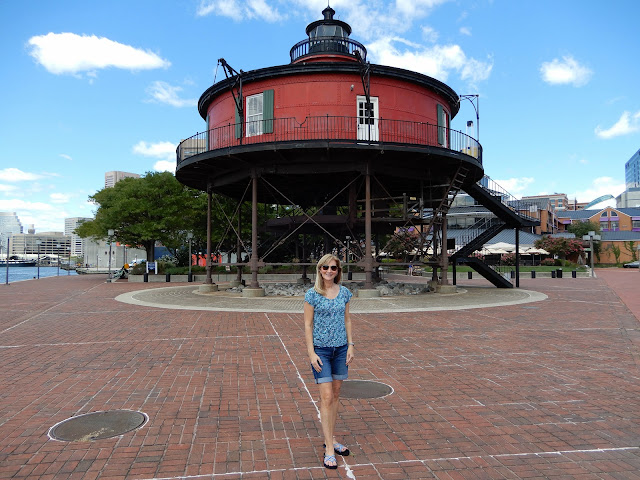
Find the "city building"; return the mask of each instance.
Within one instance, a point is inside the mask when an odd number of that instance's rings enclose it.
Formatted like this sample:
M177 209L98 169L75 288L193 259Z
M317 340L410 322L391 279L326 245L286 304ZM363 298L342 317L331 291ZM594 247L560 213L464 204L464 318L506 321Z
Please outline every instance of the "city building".
M567 231L568 226L574 223L590 221L601 226L601 249L599 263L612 264L616 263L615 252L617 251L621 254L617 262L622 263L630 261L632 257L632 251L637 251L637 247L640 246L640 208L621 208L608 207L601 209L585 210L558 212L558 219L559 227L561 232Z
M521 200L528 202L535 202L541 205L540 201L544 202L546 199L553 210L565 210L569 209L570 202L566 194L562 193L555 193L549 195L527 196L523 196Z
M251 284L242 294L258 296L257 268L280 243L277 238L297 237L296 251L307 257L305 235L324 236L322 252L346 249L347 237L363 247L354 253L365 271L365 285L361 295L373 294L372 281L377 266L372 248L374 235L392 235L411 224L426 238L421 250L434 252L422 261L440 271L439 286L447 286L447 214L456 195L463 190L502 219L499 228L518 228L538 222L491 189L483 183L482 146L467 134L451 129L451 121L458 112L463 98L441 81L416 72L368 62L366 47L351 38L351 25L334 18L335 11L329 7L322 10L323 18L307 25L306 38L293 46L289 53L290 63L248 71L233 68L223 59L219 60L226 78L211 86L201 96L197 107L208 128L180 143L177 152L176 179L191 187L225 195L239 202L252 202L250 262ZM258 202L303 208L291 208L294 214L258 225ZM258 227L273 237L274 248L258 251ZM507 287L502 277L480 265L473 264L501 286ZM473 260L460 253L452 262L472 264ZM314 209L313 217L303 210ZM428 216L415 214L427 210Z
M9 240L9 246L10 254L25 259L34 259L38 256L67 258L70 253L71 243L71 239L62 232L43 232L38 234L26 233L28 234L21 233L12 235Z
M634 188L640 188L640 149L625 163L625 181L627 190Z
M631 187L633 188L628 188L617 197L616 198L616 208L625 208L640 207L640 187Z
M71 238L71 255L75 257L83 257L84 253L84 246L87 240L80 237L74 233L75 230L82 222L94 220L92 218L82 217L71 217L69 218L65 218L64 234Z
M119 171L111 171L105 173L105 188L110 188L114 186L118 182L125 178L140 178L139 174L127 172Z
M13 235L23 233L23 228L21 223L15 212L0 212L0 251L3 255L7 253L8 243L9 238Z

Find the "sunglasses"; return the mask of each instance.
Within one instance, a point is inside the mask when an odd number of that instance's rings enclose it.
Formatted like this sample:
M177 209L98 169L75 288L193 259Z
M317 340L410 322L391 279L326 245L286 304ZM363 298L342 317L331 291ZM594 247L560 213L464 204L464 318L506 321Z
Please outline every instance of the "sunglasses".
M327 271L330 269L333 271L337 271L339 267L335 265L330 265L332 266L326 265L322 265L321 268L322 270Z

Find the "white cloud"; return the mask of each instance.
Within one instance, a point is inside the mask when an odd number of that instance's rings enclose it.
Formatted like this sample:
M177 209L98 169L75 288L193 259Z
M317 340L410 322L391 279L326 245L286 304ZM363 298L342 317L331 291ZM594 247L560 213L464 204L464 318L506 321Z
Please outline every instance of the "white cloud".
M607 176L594 179L591 185L587 186L584 190L578 191L567 196L571 199L576 198L578 202L589 202L603 195L612 195L615 197L621 194L626 188L625 183L616 180L611 177L605 177ZM608 201L610 206L615 206L615 200L613 199Z
M156 162L154 165L154 170L159 171L168 171L174 173L176 170L176 162L175 160L171 161L167 160L163 160Z
M0 180L12 182L27 181L31 181L43 178L43 175L36 174L22 171L16 168L11 167L0 170Z
M421 28L423 37L427 42L434 43L438 41L439 35L437 31L431 27L427 26L424 26Z
M74 160L72 158L72 157L66 154L59 154L59 157L63 158L70 161Z
M554 59L550 62L544 62L540 68L543 80L547 83L554 85L572 84L574 86L579 87L587 84L593 73L590 69L580 64L571 56L563 56L562 60Z
M96 77L96 70L112 67L134 71L169 67L171 63L152 52L116 42L107 38L69 33L61 33L57 34L52 32L45 35L31 37L28 42L31 49L29 54L52 74L67 74L78 75L83 72L92 77Z
M18 189L18 187L14 185L10 185L0 184L0 192L5 194L6 195L15 193Z
M197 10L197 16L206 16L213 13L215 15L228 17L236 21L240 21L246 19L260 19L269 22L276 22L285 18L274 6L268 4L266 0L202 0Z
M170 142L166 142L148 143L144 141L139 141L133 148L133 152L142 156L155 158L167 161L175 161L177 146Z
M155 81L152 85L147 88L147 92L150 96L152 101L167 104L176 107L192 107L197 105L197 99L186 99L180 98L180 93L183 89L178 86L174 86L162 81Z
M71 216L67 211L51 203L26 201L18 199L10 199L6 200L0 200L0 211L6 211L15 212L26 231L29 225L34 224L37 232L52 231L63 231L64 227L64 219Z
M467 27L461 27L459 30L459 31L462 35L471 36L472 36L471 29Z
M507 192L516 197L520 197L527 194L526 189L536 180L532 177L519 177L521 178L496 179L495 182Z
M483 62L466 56L461 47L457 45L437 45L430 47L422 47L398 37L386 37L370 44L367 47L372 56L376 58L377 63L416 71L433 77L445 82L452 71L459 73L461 79L473 84L485 80L489 77L493 66L492 62Z
M59 204L68 203L72 197L73 196L69 194L59 193L53 193L49 195L49 197L52 203Z
M640 111L639 111L632 115L629 111L625 111L617 122L611 127L607 129L603 129L598 125L595 129L595 133L599 138L606 139L614 138L615 137L635 133L640 131Z

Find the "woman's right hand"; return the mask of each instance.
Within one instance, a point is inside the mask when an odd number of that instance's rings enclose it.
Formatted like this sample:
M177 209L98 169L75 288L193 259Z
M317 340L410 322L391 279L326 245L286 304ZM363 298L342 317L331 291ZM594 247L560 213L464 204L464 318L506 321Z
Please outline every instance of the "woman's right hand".
M309 355L310 362L315 371L319 373L322 369L322 365L323 365L322 361L318 355L314 353Z

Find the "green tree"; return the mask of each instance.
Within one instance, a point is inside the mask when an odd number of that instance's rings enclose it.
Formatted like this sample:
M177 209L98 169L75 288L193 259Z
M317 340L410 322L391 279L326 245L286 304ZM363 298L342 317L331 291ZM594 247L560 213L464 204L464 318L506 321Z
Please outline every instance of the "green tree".
M614 244L610 244L608 248L613 254L615 258L616 265L620 263L619 261L621 253L621 250L619 246Z
M206 238L206 193L181 185L170 172L151 172L140 178L127 178L116 183L114 187L102 189L88 198L98 206L94 220L82 223L75 231L82 238L107 239L108 229L113 229L115 233L114 240L129 245L135 245L144 248L147 253L147 260L153 261L154 244L158 241L174 252L186 243L186 231L193 231L196 239Z
M596 222L590 221L582 222L578 221L578 222L572 224L566 229L571 233L575 234L576 238L580 240L591 231L594 231L598 236L601 232L600 224ZM593 245L594 253L599 262L600 257L601 247L601 242L598 240L594 240Z
M624 241L623 244L624 248L630 253L632 257L632 261L636 261L637 259L637 255L636 242L631 240L629 241Z

